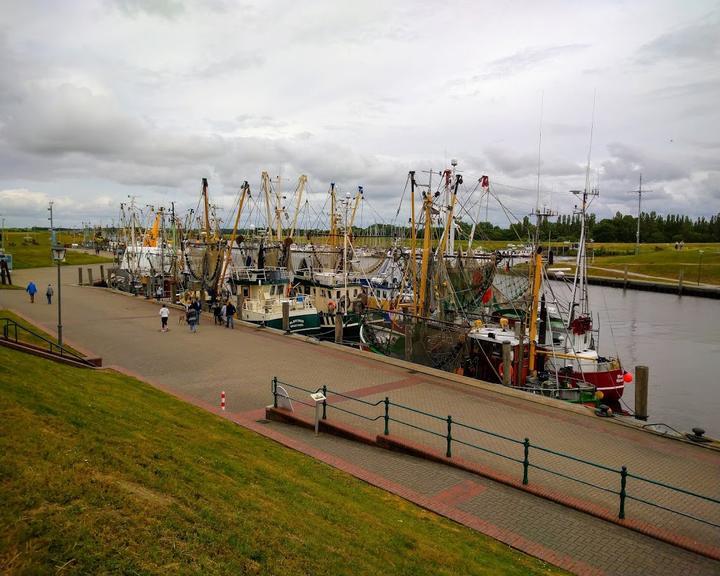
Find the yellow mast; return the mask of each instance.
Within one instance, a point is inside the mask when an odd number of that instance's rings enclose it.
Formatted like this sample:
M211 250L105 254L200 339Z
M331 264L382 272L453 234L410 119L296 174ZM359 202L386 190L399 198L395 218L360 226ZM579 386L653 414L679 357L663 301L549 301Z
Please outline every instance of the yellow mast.
M420 316L425 316L426 295L427 288L429 261L431 253L431 242L432 228L431 223L432 213L431 209L432 205L432 198L428 192L424 196L423 207L425 214L425 220L423 246L423 254L421 270L420 287L419 294L416 298L417 302L415 313Z
M530 314L529 335L530 343L529 370L531 374L535 374L535 365L537 326L537 319L539 299L539 295L542 273L542 248L538 247L537 251L534 257L533 295ZM520 345L524 344L521 341Z
M352 211L350 219L347 227L351 230L353 226L356 213L359 204L362 198L363 192L363 187L358 185L358 190L355 197Z
M265 201L266 211L267 227L268 237L271 233L272 229L272 221L270 205L270 192L269 187L270 179L269 174L264 170L261 175L262 187Z
M289 237L293 238L295 231L298 216L299 212L302 195L307 181L307 176L303 174L299 177L297 186L296 191L296 202L295 211L293 219L292 226L289 233Z
M242 211L247 194L249 194L249 185L247 181L245 181L242 186L238 209L234 223L233 230L229 241L226 247L226 255L219 281L224 278L228 267L231 261L232 252L232 248L235 242L238 227Z

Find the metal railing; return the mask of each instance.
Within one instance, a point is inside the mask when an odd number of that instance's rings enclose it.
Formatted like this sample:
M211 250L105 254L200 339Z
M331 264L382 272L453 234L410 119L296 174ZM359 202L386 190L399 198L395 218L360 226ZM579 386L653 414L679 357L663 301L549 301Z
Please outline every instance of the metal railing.
M89 366L95 366L92 362L88 361L85 357L56 343L44 336L20 324L16 321L7 317L0 317L0 322L2 325L2 338L15 343L23 343L32 345L36 345L35 341L39 340L48 346L48 350L51 354L55 354ZM22 338L22 335L28 335L32 338Z
M502 458L522 465L522 484L530 485L529 470L535 469L618 497L618 518L626 519L626 500L631 500L720 529L720 524L633 494L628 493L628 480L658 486L675 496L688 496L720 507L720 499L708 496L632 473L624 465L619 469L590 461L532 443L527 437L522 440L460 422L449 415L444 417L391 401L388 397L372 402L333 390L324 385L315 389L308 389L278 380L275 376L272 380L273 406L278 408L278 395L311 407L315 405L278 391L278 385L311 394L322 391L326 399L322 403L322 419L326 421L328 408L372 422L383 420L384 425L383 434L390 435L390 422L417 430L445 440L445 457L452 458L453 445L457 444ZM577 474L553 469L530 461L531 450L556 457L568 463L578 463L594 469L617 475L615 489L604 486L579 478ZM501 440L518 449L518 454L502 452L457 438L452 434L459 429ZM391 415L390 407L406 412L419 415L443 426L444 432L439 432ZM330 395L371 408L382 406L382 414L368 416L329 402Z

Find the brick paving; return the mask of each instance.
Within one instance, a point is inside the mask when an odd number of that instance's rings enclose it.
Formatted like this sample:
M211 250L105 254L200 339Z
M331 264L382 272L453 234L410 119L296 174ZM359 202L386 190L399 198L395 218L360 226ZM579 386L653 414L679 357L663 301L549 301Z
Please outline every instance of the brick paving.
M372 403L389 395L392 400L517 438L528 436L532 442L613 467L626 463L631 471L719 498L720 494L720 455L595 418L438 378L323 345L312 344L257 328L238 327L233 331L212 325L210 315L203 314L198 335L177 324L178 311L171 311L170 333L159 332L158 306L152 302L95 289L63 285L64 334L69 343L103 357L105 365L114 364L195 403L211 408L219 404L220 391L226 391L228 412L237 414L257 411L270 402L270 380L272 376L312 390L324 385ZM331 447L338 447L341 458L414 497L430 498L453 518L496 537L503 531L512 533L512 538L499 538L531 553L538 547L576 573L659 574L679 573L668 568L682 566L686 574L720 573L720 564L592 517L459 470L322 435L317 439L303 430L274 423L254 426L262 433L282 429L282 437L322 448L308 453L333 456ZM711 546L720 545L719 531L648 510L630 501L627 514ZM55 329L55 306L29 302L24 291L0 291L0 303L28 316L51 333ZM531 482L616 510L616 496L606 497L531 468ZM453 454L518 477L518 465L456 445ZM382 433L382 421L372 423L330 409L329 417L372 434ZM16 283L55 281L55 269L15 271ZM406 427L392 432L437 449L444 449L444 441ZM709 506L674 496L672 504L708 518ZM533 453L530 461L550 466L553 458ZM652 499L669 499L658 489L647 491ZM77 278L74 268L63 272L68 282ZM584 477L580 466L569 468L573 476ZM593 474L594 483L617 481ZM458 429L456 438L478 442ZM486 488L475 494L469 481ZM346 399L339 407L349 409L355 402ZM495 448L502 443L494 439L486 447Z

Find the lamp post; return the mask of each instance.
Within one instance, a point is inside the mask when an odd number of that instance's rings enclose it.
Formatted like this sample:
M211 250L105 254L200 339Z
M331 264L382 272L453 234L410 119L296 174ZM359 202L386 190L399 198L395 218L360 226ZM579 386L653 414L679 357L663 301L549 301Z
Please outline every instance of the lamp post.
M63 245L55 244L52 248L52 258L57 264L57 288L58 320L58 342L62 352L63 341L62 336L61 295L61 264L64 260L66 251Z
M700 285L701 273L702 264L702 260L704 252L703 250L699 250L699 260L698 267L697 284Z

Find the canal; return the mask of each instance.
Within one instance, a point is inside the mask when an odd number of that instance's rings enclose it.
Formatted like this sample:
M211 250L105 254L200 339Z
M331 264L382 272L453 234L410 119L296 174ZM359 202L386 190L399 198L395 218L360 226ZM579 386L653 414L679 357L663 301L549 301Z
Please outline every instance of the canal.
M625 369L634 373L635 365L647 365L649 369L649 423L663 423L681 431L688 431L694 427L701 427L711 436L720 439L720 300L662 294L595 286L589 286L591 309L600 316L600 352L619 356ZM635 389L633 383L626 388L623 401L633 410Z

